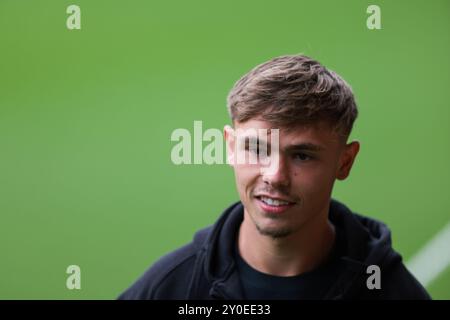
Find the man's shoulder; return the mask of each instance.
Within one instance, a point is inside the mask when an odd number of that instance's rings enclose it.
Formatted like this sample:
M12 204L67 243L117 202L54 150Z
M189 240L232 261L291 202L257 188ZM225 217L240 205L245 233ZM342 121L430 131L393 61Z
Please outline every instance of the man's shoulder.
M402 255L393 249L392 245L391 232L389 227L383 222L368 216L353 211L344 204L332 198L331 205L330 217L344 230L347 254L349 254L350 261L356 262L355 265L364 266L359 272L363 271L353 285L358 286L363 290L351 291L350 298L392 300L405 300L430 299L429 295L425 289L409 270L404 266ZM368 289L366 282L368 275L366 268L373 265L380 267L381 285L380 289ZM358 292L358 296L352 296L353 292Z
M171 299L185 299L190 280L193 274L195 262L198 255L204 249L203 245L211 229L211 225L198 231L191 242L173 251L166 254L159 259L130 287L118 297L118 299L125 300ZM160 296L170 291L171 297Z
M406 267L402 261L400 261L393 266L384 279L382 274L383 295L383 299L396 300L427 300L431 299L430 295L422 285Z

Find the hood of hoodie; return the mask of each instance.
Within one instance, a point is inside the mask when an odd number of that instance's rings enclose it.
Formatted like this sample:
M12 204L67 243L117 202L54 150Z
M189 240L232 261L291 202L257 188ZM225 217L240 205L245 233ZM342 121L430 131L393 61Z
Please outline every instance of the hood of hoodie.
M367 274L366 270L369 265L376 265L386 272L395 264L401 262L401 256L392 249L391 240L391 233L388 227L382 222L354 213L346 206L335 199L331 199L329 210L329 219L335 226L339 227L346 241L345 252L341 258L345 264L345 270L332 288L328 292L326 299L340 299L354 296L366 283ZM227 208L213 226L199 231L194 238L194 244L206 254L202 264L203 271L208 281L212 284L211 295L228 299L242 299L242 290L235 290L241 286L236 270L233 253L238 229L243 219L243 206L240 201Z

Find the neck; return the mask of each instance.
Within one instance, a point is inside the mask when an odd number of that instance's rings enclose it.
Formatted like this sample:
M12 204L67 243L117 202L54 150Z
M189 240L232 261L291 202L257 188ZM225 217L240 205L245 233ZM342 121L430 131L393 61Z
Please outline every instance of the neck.
M275 238L265 235L260 234L246 210L244 210L244 219L239 229L238 240L239 253L246 262L255 269L264 273L279 276L292 276L307 272L312 270L322 263L328 256L334 243L335 235L334 227L328 219L328 205L324 210L313 217L293 233L285 237L279 238Z

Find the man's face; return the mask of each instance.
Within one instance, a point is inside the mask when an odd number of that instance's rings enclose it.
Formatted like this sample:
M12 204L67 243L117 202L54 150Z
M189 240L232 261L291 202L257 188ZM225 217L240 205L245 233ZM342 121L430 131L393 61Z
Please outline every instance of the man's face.
M250 141L256 138L261 146L267 143L269 150L271 140L270 133L266 138L259 136L252 136L249 129L279 129L279 156L270 158L278 161L272 170L261 170L267 163L233 163L237 188L246 213L251 219L260 233L275 238L287 236L298 230L311 219L327 210L335 178L346 179L359 148L359 143L355 142L346 145L336 133L325 123L297 127L289 130L272 127L267 121L253 119L242 123L235 123L235 128L225 127L225 135L227 143L229 156L233 156L237 152L243 152L249 157L251 152L258 153L258 149L252 148ZM236 131L250 133L235 136ZM242 150L236 150L235 146L242 146ZM270 150L273 156L274 150Z

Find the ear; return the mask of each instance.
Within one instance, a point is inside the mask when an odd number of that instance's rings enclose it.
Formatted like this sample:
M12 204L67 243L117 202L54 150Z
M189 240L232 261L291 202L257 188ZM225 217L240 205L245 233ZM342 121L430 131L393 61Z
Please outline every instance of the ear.
M224 130L224 137L226 144L227 158L227 162L230 166L234 166L235 152L235 137L234 130L231 126L227 125L225 125Z
M354 162L357 155L360 149L360 145L359 141L353 141L350 143L345 145L340 157L339 164L337 171L336 178L340 180L342 180L346 179L349 175Z

